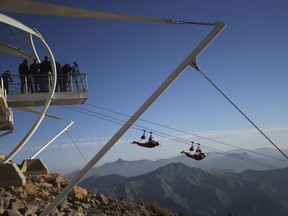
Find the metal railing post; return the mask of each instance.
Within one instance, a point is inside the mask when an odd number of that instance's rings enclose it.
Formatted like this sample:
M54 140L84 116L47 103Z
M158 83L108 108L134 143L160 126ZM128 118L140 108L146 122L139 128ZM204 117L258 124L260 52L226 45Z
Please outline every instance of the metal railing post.
M28 93L28 87L27 76L24 76L24 83L25 83L24 88L24 90L25 88L24 93Z
M70 91L73 92L73 78L70 74L69 78L70 80Z

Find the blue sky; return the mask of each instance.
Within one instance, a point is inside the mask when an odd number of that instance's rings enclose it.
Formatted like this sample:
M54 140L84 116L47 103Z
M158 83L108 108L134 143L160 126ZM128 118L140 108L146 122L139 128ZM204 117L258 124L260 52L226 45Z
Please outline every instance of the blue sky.
M286 23L288 19L288 4L285 0L263 1L236 1L226 0L216 1L210 0L200 1L176 0L116 1L62 1L47 1L47 2L88 9L138 16L205 22L223 21L227 25L223 32L218 36L198 58L199 65L203 72L276 144L282 149L287 149L288 120L287 83L288 79L287 66L288 59L287 50L288 27ZM127 115L132 115L195 47L212 29L212 27L192 25L175 25L156 23L88 19L12 14L7 14L40 32L52 50L56 58L63 64L77 61L81 72L88 74L89 96L87 104L78 107L126 121L127 117L103 110L107 109ZM165 93L159 98L141 118L201 136L249 149L273 146L221 95L214 88L203 76L192 68L187 68ZM39 156L52 171L67 172L85 166L84 161L74 144L79 148L86 161L90 160L117 131L121 125L95 117L96 113L89 115L71 110L64 107L51 107L48 112L60 116L65 120L46 119L27 145L13 160L19 162L33 154L36 149L44 144L72 119L75 123L69 130L69 135L64 134ZM136 124L144 128L149 128L155 133L154 137L160 141L161 147L153 149L145 149L129 144L134 140L138 140L141 134L140 130L130 129L99 162L99 164L120 159L128 160L168 158L179 155L180 151L189 148L189 140L199 142L204 145L225 151L233 148L143 121L137 121ZM14 109L15 133L0 139L0 146L4 153L10 152L32 126L37 116ZM13 74L18 74L17 68L22 58L1 56L1 69L11 69ZM165 137L157 136L157 132L171 135L187 141L187 143L176 142Z

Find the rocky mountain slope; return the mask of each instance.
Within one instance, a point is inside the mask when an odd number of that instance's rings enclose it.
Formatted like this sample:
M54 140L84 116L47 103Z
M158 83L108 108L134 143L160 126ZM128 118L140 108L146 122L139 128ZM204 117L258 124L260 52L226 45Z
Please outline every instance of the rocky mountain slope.
M255 171L249 170L239 173L220 171L204 171L198 168L192 168L180 163L171 163L152 172L135 177L124 177L113 175L102 177L90 177L84 180L79 184L83 187L86 187L113 197L124 197L134 201L143 200L147 202L152 202L157 200L161 206L169 208L177 212L181 211L186 215L196 215L200 216L217 215L221 216L231 214L239 216L264 216L287 215L288 209L288 188L287 184L288 176L288 168L268 171Z
M76 186L64 200L54 209L50 215L57 216L80 216L84 215L95 216L144 216L150 216L163 215L172 216L176 215L169 210L161 207L156 203L149 204L142 202L135 203L126 199L119 200L106 197L102 194L96 194L83 188ZM27 176L27 183L23 186L14 187L13 185L6 188L0 188L0 215L7 216L38 216L43 210L62 190L68 183L68 180L57 174L47 174L45 175L33 175Z

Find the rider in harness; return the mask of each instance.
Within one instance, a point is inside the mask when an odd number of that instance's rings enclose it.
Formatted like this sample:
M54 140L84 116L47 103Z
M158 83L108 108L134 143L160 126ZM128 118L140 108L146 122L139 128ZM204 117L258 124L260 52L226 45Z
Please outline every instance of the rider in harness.
M153 138L152 132L150 132L150 135L148 141L144 142L145 143L138 141L133 141L132 144L137 144L139 146L149 148L153 148L157 146L159 146L159 142L155 141ZM142 136L141 137L140 141L141 140L146 139L145 134L146 130L142 130L144 131Z
M200 150L200 145L201 144L197 143L198 146L194 154L193 152L194 148L193 146L194 142L192 140L192 145L189 150L191 151L187 152L184 151L184 149L181 153L185 154L187 157L197 160L201 160L205 158L206 156L206 154L202 153L201 148Z

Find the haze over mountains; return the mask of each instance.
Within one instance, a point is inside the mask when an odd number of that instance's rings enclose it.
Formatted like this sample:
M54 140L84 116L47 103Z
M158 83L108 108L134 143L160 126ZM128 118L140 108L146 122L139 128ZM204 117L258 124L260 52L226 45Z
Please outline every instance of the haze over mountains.
M186 215L195 215L200 216L217 215L221 216L231 214L239 216L264 216L287 215L288 209L288 188L287 184L288 176L288 168L276 170L262 171L256 171L248 170L240 173L210 170L212 171L207 171L197 168L189 167L180 162L169 164L151 172L139 176L131 177L126 177L115 174L101 177L97 176L88 177L80 183L80 186L94 190L96 192L101 192L110 197L125 198L135 201L142 200L148 202L152 202L157 201L162 206L178 212L180 211Z
M222 156L222 154L210 153L205 159L201 161L197 161L190 159L183 155L178 156L167 159L161 159L154 161L147 160L127 161L120 159L111 163L107 163L97 168L93 168L88 176L95 175L99 175L103 176L105 175L116 174L128 177L136 176L150 172L162 166L175 162L180 162L190 167L201 168L202 170L217 169L230 170L236 172L241 172L248 169L255 170L266 170L278 168L283 168L288 167L288 162L277 150L270 148L262 148L254 150L260 154L245 153L238 151L240 150L228 152ZM80 171L76 171L65 175L66 178L71 179Z
M211 153L203 161L195 161L183 155L167 159L163 159L154 161L147 160L127 161L120 159L114 162L105 164L99 167L93 169L90 173L79 185L92 190L103 193L108 196L118 198L127 198L133 201L157 202L162 206L170 209L176 212L181 212L185 215L221 216L229 213L239 216L264 216L287 215L288 209L288 161L276 150L269 148L262 148L257 150L258 154L252 154L252 152L244 153L237 150L227 153L223 155ZM76 175L78 170L66 176L68 178L72 178Z

